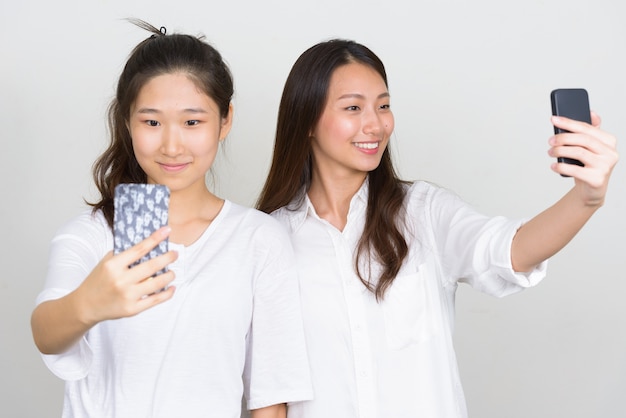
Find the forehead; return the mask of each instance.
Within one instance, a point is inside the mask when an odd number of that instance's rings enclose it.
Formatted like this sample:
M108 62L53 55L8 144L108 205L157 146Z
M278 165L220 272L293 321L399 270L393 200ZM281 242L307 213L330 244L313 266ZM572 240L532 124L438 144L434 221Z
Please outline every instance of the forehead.
M359 90L366 89L376 89L382 92L388 91L382 76L373 68L364 64L355 62L343 65L335 69L331 77L329 84L329 93L334 92L336 93L341 91L355 89Z
M180 72L173 73L166 73L157 75L147 80L140 88L138 92L138 97L158 93L164 94L177 92L180 93L204 94L197 84L194 79L187 74Z
M139 90L136 98L133 107L137 107L145 104L149 104L153 105L160 104L166 105L176 103L182 106L188 105L192 103L203 103L208 104L212 107L216 106L215 102L200 86L197 80L192 76L183 72L177 72L158 75L148 80Z

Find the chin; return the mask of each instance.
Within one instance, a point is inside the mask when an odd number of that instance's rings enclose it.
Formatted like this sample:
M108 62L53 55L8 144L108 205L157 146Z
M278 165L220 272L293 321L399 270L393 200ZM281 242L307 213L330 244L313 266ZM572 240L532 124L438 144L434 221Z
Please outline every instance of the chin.
M361 171L368 173L377 169L380 165L380 158L378 161L369 163L370 164L366 164L361 167Z

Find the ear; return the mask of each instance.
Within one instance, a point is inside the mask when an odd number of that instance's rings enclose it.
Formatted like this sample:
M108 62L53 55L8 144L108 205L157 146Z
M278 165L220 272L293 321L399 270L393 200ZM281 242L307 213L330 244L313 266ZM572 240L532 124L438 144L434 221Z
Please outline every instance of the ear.
M228 113L226 117L222 118L221 125L220 133L219 137L219 141L222 142L226 137L230 131L232 127L233 118L234 112L234 110L232 102L229 105Z
M317 127L317 123L310 128L310 129L307 136L308 139L313 139L315 138L315 134Z

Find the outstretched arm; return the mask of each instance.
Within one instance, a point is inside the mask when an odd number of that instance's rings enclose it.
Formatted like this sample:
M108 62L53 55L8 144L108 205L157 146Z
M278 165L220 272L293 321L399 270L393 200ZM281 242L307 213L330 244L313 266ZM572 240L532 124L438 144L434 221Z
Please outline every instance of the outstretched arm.
M175 252L170 252L129 269L128 266L143 256L169 235L167 228L162 228L143 241L129 249L115 256L111 252L106 255L76 290L61 298L44 302L36 307L31 318L31 327L35 343L40 351L45 354L59 354L67 350L81 338L94 325L104 320L131 316L162 302L172 297L174 288L170 287L162 292L155 293L173 280L174 273L169 271L150 280L144 280L175 260L177 256Z
M610 176L613 169L618 160L618 154L616 150L616 140L614 136L600 129L600 118L592 111L592 125L560 117L553 117L552 121L555 126L571 132L552 136L549 141L550 145L549 155L553 157L565 157L577 159L584 163L584 167L563 163L553 163L551 169L557 173L573 177L575 183L573 188L555 204L532 219L520 228L513 240L511 252L513 270L521 272L530 271L537 265L558 252L571 240L604 202Z

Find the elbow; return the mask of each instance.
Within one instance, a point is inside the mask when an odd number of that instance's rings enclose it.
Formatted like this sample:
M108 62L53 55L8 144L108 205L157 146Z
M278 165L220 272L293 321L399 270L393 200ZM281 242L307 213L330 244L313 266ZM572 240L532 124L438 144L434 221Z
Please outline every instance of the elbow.
M37 313L35 310L31 316L31 330L34 343L39 352L43 354L52 354L51 350L46 345L39 326L38 325L37 317Z
M51 345L46 337L45 327L40 323L39 316L37 309L36 308L31 317L31 330L34 343L39 352L44 355L59 354L60 350L55 350L55 348Z
M540 264L544 261L540 255L533 252L533 250L520 244L519 233L520 230L518 230L512 241L510 251L510 261L512 270L516 273L527 273L531 272Z
M532 265L517 263L512 259L511 262L513 271L516 273L529 273L533 271L536 268L538 264L534 264Z

